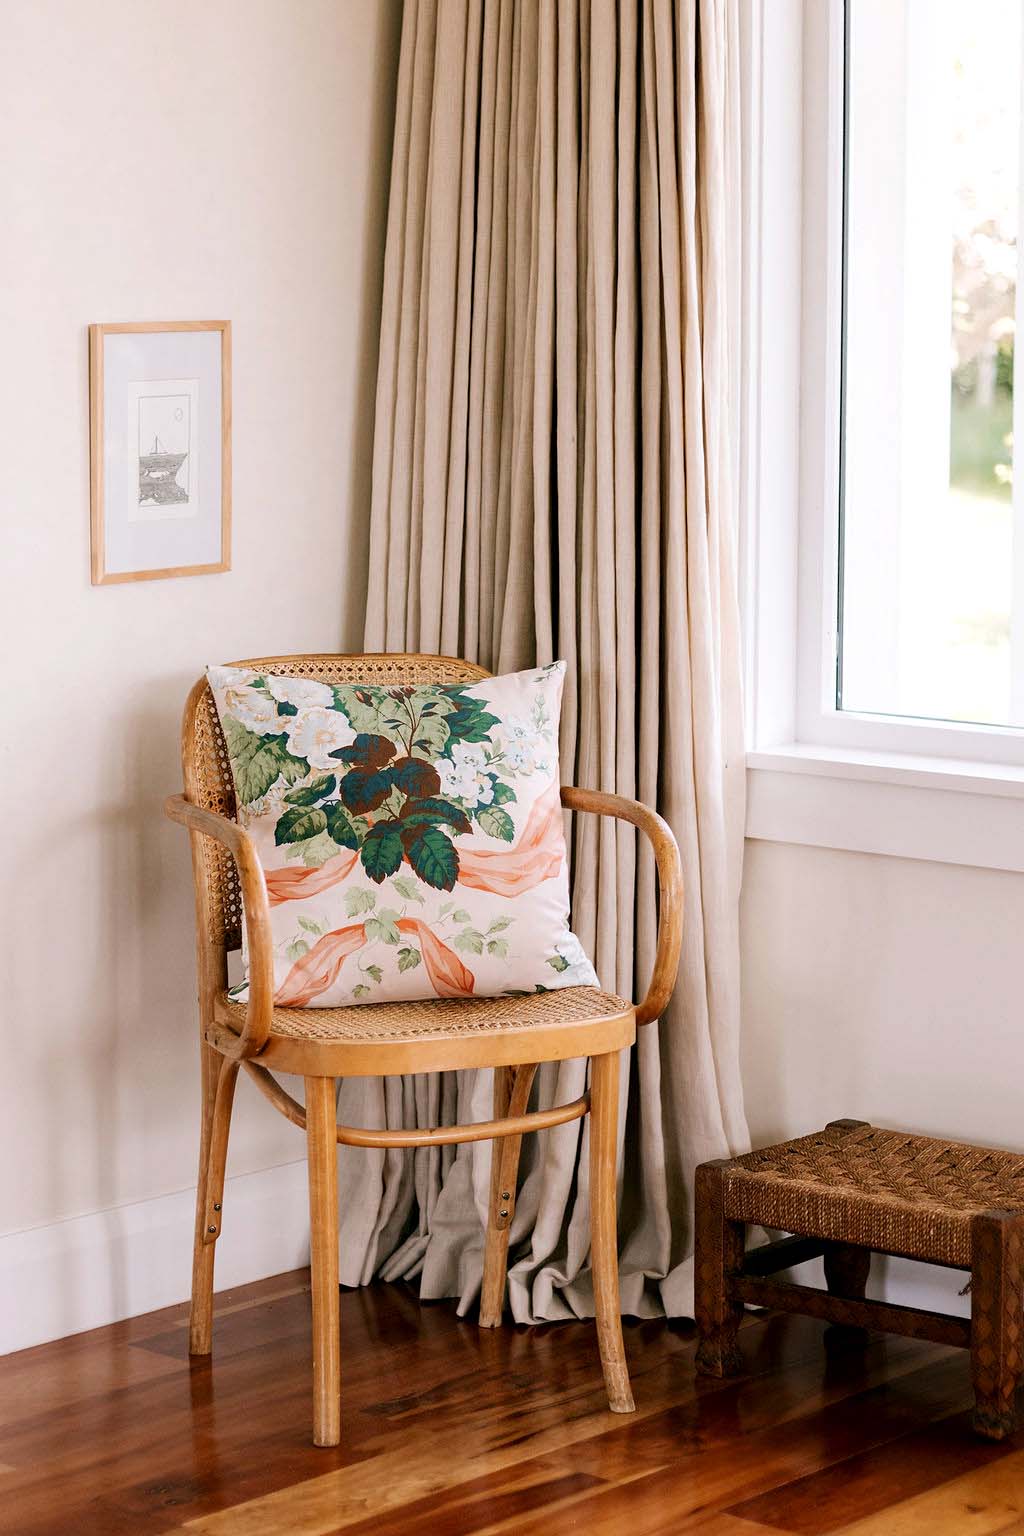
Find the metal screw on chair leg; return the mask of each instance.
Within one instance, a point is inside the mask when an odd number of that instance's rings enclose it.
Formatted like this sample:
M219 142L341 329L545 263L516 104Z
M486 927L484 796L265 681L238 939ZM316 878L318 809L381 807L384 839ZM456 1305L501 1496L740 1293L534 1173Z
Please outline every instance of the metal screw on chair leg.
M499 1216L502 1218L507 1218L509 1214L508 1209L507 1208L499 1210Z
M217 1227L214 1225L210 1225L208 1228L208 1232L211 1234L215 1234L217 1231Z
M501 1195L501 1200L507 1201L511 1198L510 1191L504 1191Z
M213 1209L217 1212L220 1212L222 1208L220 1203L214 1203Z

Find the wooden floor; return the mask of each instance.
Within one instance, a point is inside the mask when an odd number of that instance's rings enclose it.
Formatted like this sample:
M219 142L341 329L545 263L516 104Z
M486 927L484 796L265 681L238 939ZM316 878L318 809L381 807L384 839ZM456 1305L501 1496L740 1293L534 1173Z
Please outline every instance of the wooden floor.
M420 1305L409 1289L385 1285L343 1294L343 1444L330 1452L311 1447L308 1276L304 1270L218 1297L214 1358L189 1366L183 1306L0 1359L0 1530L7 1536L94 1536L181 1531L214 1536L436 1536L586 1532L588 1536L644 1536L696 1532L709 1536L815 1536L825 1532L865 1536L1024 1533L1024 1434L996 1446L969 1432L967 1360L963 1352L875 1335L859 1350L805 1318L750 1318L741 1335L748 1375L727 1383L694 1378L692 1327L654 1322L628 1324L627 1344L639 1412L615 1418L605 1408L592 1325L482 1331L447 1304Z

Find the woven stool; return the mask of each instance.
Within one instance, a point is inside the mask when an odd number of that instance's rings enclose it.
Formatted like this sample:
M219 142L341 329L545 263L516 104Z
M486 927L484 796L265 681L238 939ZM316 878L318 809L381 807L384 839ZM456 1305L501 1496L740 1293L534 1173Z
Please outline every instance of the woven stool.
M699 1332L698 1371L718 1377L742 1372L736 1337L745 1304L806 1314L853 1328L873 1328L970 1349L975 1400L974 1427L982 1435L999 1440L1016 1428L1016 1389L1024 1371L1024 1156L872 1127L864 1122L841 1119L817 1133L730 1160L707 1163L696 1169L696 1319ZM971 1320L864 1299L872 1251L970 1271ZM827 1292L770 1278L778 1271L823 1256ZM796 1235L745 1253L745 1225L755 1223Z

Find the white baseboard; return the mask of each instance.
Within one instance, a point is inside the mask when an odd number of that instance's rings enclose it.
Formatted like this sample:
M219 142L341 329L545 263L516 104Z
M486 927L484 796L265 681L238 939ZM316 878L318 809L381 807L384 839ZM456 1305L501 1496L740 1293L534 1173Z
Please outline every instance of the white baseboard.
M0 1236L0 1355L101 1326L185 1300L189 1294L195 1194L193 1189ZM217 1240L216 1288L223 1289L291 1270L308 1263L308 1202L305 1159L229 1178L225 1187L223 1235Z
M185 1191L0 1236L0 1355L132 1317L185 1300L189 1295L195 1191ZM221 1290L305 1266L309 1256L307 1176L305 1158L295 1162L229 1178L225 1187L223 1235L217 1240L216 1287ZM961 1315L969 1314L969 1300L957 1294L966 1276L926 1265L874 1257L868 1295L883 1299ZM819 1287L824 1284L820 1260L790 1272L788 1277Z

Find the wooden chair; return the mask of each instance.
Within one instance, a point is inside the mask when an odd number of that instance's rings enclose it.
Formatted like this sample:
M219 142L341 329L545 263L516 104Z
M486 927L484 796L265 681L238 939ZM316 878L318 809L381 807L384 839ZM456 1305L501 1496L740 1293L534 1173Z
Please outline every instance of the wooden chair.
M237 822L229 762L214 702L205 678L189 694L183 721L184 795L167 799L166 813L190 831L196 904L202 1085L202 1119L190 1323L190 1353L210 1354L215 1243L222 1232L226 1150L234 1090L241 1066L280 1113L306 1132L310 1202L315 1444L336 1445L340 1436L340 1359L338 1285L338 1198L336 1143L373 1147L411 1147L493 1139L492 1176L480 1316L481 1326L499 1326L505 1293L508 1243L522 1134L591 1115L590 1178L593 1277L599 1345L610 1406L615 1413L633 1411L619 1312L616 1218L616 1145L620 1051L634 1042L636 1025L659 1017L674 986L681 943L681 873L676 843L665 821L641 804L617 796L568 787L561 791L565 807L621 818L642 829L654 844L660 883L660 917L656 961L649 991L638 1007L596 988L568 988L535 995L304 1009L275 1007L267 890L252 842ZM335 1079L342 1076L418 1073L467 1067L495 1068L493 1121L418 1130L372 1130L336 1125ZM297 655L238 663L287 675L310 676L332 684L358 681L386 685L472 682L490 675L466 661L429 655ZM590 1056L590 1091L572 1103L529 1114L526 1104L539 1062ZM240 946L243 912L249 941L249 1003L235 1004L227 996L227 952ZM271 1071L304 1077L305 1108L284 1091Z

